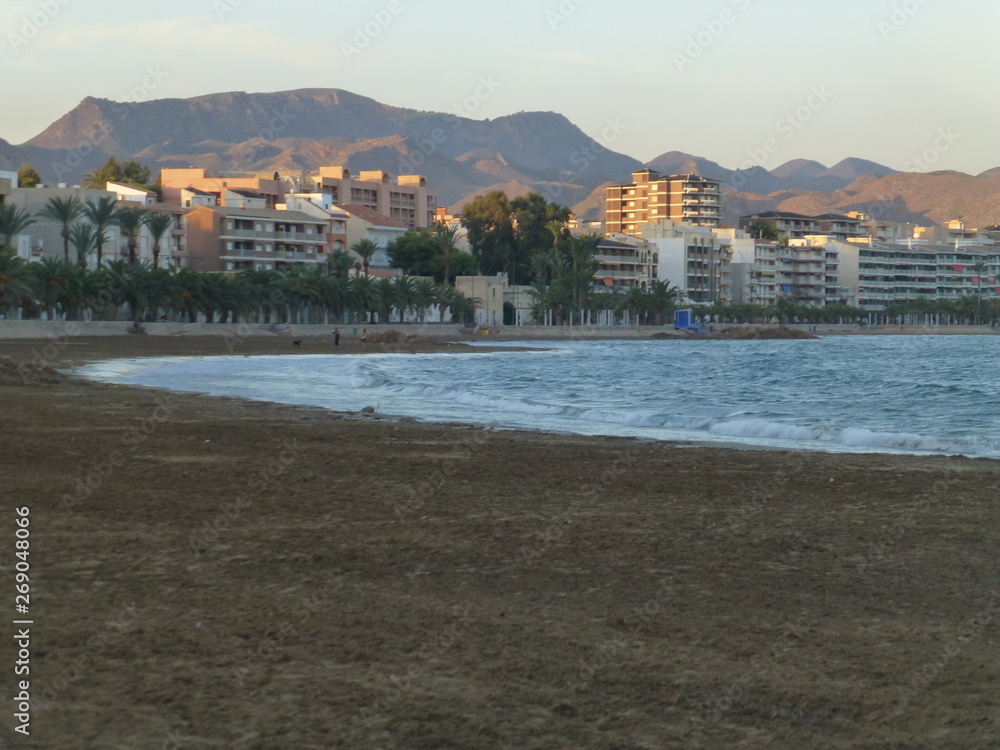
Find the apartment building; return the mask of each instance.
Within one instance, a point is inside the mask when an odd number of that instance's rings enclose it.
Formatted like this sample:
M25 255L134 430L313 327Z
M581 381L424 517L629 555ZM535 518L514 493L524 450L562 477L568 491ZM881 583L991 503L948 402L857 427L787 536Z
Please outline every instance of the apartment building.
M407 225L395 219L385 216L366 206L353 204L347 204L334 207L347 213L346 228L347 249L364 239L373 241L378 249L370 261L372 268L389 269L388 246L393 240L411 230Z
M851 238L867 236L860 219L852 216L829 213L816 216L809 216L790 212L768 211L739 218L738 227L747 232L758 221L775 226L781 239L802 239L811 235L823 235L846 241Z
M186 205L182 192L186 189L193 189L202 195L209 194L215 196L217 205L228 206L230 195L237 205L243 200L239 193L232 193L228 191L249 191L263 199L265 207L272 209L283 202L288 189L287 183L280 179L269 179L252 176L208 176L206 169L196 168L181 169L165 168L160 171L160 181L163 202Z
M13 240L14 248L19 256L28 260L62 259L64 254L64 242L61 234L62 224L44 217L39 214L51 199L56 197L66 199L75 197L82 201L89 199L96 201L108 196L117 198L116 194L107 190L99 190L76 187L52 187L41 185L33 188L13 187L4 198L3 203L16 206L30 213L35 221ZM113 258L118 250L119 234L117 227L110 227L105 236L104 254L107 259ZM70 244L70 260L75 261L77 256L75 248ZM96 257L90 256L91 267L96 264Z
M679 288L683 297L693 302L708 304L718 303L727 304L732 298L730 269L735 233L704 226L661 220L654 224L648 224L641 228L642 238L655 246L654 258L655 270L651 276Z
M607 287L645 287L652 280L656 278L659 259L656 245L644 239L620 233L614 233L601 240L597 247L594 259L597 264L595 275L595 285Z
M187 246L190 266L198 271L234 272L248 270L286 270L296 265L325 264L329 250L327 232L330 222L301 212L263 208L211 206L195 206L187 215Z
M355 177L346 166L321 167L318 176L313 178L313 191L329 195L332 203L340 206L351 205L362 206L397 222L411 230L429 229L436 226L437 192L428 186L426 178L419 175L399 175L394 182L389 173L382 171L362 171Z
M664 220L712 228L718 227L720 222L721 199L720 182L695 175L679 175L661 176L655 171L647 168L632 173L632 184L609 186L606 190L606 234L618 233L640 236L643 227Z

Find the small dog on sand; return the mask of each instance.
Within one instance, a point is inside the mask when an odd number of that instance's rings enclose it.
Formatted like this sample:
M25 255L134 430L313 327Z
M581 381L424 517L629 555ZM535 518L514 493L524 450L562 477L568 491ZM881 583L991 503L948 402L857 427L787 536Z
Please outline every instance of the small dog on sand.
M294 347L298 348L301 346L302 340L303 339L293 339L293 343L292 341Z

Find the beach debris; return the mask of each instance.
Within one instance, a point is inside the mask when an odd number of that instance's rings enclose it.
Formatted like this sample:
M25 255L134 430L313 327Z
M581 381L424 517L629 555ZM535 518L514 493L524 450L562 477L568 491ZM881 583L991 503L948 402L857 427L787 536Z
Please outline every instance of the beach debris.
M406 333L395 329L391 329L386 331L375 333L368 336L368 343L385 344L418 343L433 343L435 340L429 337Z
M742 340L789 339L817 339L818 337L806 331L800 329L781 325L783 326L766 326L734 327L724 329L707 338L711 339Z
M359 413L366 414L375 414L377 410L376 407L370 406L366 406L361 409Z
M9 357L1 357L0 362L0 386L49 386L61 384L67 380L67 376L55 369L45 364L36 362L18 364L15 360Z

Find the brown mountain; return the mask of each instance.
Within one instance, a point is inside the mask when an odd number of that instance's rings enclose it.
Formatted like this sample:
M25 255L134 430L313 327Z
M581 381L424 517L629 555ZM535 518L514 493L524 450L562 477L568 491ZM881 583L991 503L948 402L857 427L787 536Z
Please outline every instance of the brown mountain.
M273 93L236 92L127 104L89 97L29 142L16 147L0 139L0 169L16 170L24 161L35 166L48 182L76 182L111 156L138 159L152 168L200 166L219 172L312 171L323 165L343 164L355 171L367 169L423 174L438 189L440 202L459 210L468 198L498 188L515 195L534 190L557 202L574 206L582 219L602 216L605 183L626 181L642 164L636 159L604 149L563 116L552 112L523 112L482 122L449 114L392 107L363 96L336 89L305 89ZM671 150L647 164L665 174L694 172L723 182L725 222L733 224L740 215L777 209L809 214L861 210L886 220L938 223L961 217L974 227L995 224L1000 220L1000 167L975 176L955 172L899 173L874 162L850 157L829 168L815 161L796 159L769 171L759 166L739 173L702 157Z
M126 104L90 97L22 147L59 154L54 163L36 165L46 180L75 181L110 156L137 157L149 166L202 166L219 171L269 171L275 169L312 169L331 164L345 164L352 168L423 174L437 187L442 203L452 203L476 189L515 179L531 185L564 181L584 191L641 166L637 160L602 148L563 116L552 112L523 112L491 120L475 120L450 114L396 108L352 93L333 89L308 89L274 93L233 92L186 99L172 99ZM88 144L84 158L60 166L67 149L75 149L82 143Z

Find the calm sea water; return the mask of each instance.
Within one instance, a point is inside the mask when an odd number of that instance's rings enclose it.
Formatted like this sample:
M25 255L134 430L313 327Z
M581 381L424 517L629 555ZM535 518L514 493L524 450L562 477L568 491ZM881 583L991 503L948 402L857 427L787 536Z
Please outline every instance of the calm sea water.
M654 341L510 343L546 351L362 356L324 355L140 359L105 362L83 368L83 374L101 380L352 411L376 405L380 412L428 421L477 423L511 428L855 452L941 453L1000 458L1000 337L946 336L857 336L804 341Z

